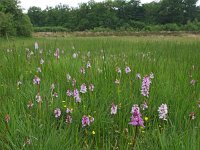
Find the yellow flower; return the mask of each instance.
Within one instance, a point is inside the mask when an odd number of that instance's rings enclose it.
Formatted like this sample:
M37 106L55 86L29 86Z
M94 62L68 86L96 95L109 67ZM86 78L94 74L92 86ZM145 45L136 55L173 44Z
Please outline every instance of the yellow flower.
M142 131L142 133L145 133L145 131Z
M132 145L131 141L130 143L129 141L128 145Z
M145 121L149 121L147 120L150 118L146 117L144 119Z
M95 135L95 131L92 131L92 134Z

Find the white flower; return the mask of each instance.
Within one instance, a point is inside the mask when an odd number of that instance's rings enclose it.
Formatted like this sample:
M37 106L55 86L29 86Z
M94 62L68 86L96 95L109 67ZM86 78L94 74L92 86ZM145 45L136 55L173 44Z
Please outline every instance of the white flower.
M39 73L41 73L41 68L39 67L35 70Z
M118 67L116 67L116 72L120 74L121 74L121 69Z
M41 57L40 63L41 65L45 62L44 61Z
M115 82L115 84L120 84L120 80L116 79Z
M131 71L130 67L127 66L125 69L126 74L130 73Z
M67 81L68 83L71 79L71 77L68 73L67 75Z
M159 114L159 118L163 120L167 120L168 109L167 104L162 104L158 109Z
M78 54L77 53L73 53L72 57L75 58L79 57L78 56Z
M154 74L152 73L148 76L152 79L154 78Z
M54 82L51 86L51 87L52 92L55 88L55 86Z
M73 109L67 108L66 111L67 114L70 113L70 115L73 111Z
M86 67L87 68L91 68L91 65L89 61L88 60Z
M19 81L17 82L17 86L19 86L23 84L21 83L23 82Z
M92 91L94 91L94 85L92 84L89 85L89 90Z
M85 74L85 69L82 67L80 70L81 73L84 74Z
M35 42L35 50L38 50L39 48L39 46L37 42Z
M137 72L136 77L137 79L141 79L141 75L138 73Z
M39 85L40 83L40 78L36 76L35 77L33 80L33 84L35 84Z
M38 103L43 101L42 100L42 99L39 93L38 93L35 98Z

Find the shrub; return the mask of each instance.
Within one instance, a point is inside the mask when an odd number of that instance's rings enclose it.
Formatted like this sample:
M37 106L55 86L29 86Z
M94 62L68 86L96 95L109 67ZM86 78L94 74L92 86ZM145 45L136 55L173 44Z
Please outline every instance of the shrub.
M17 35L22 36L31 36L32 31L33 29L32 30L32 25L28 16L26 15L22 15L22 16L18 21L17 19L16 25Z
M162 30L165 31L179 31L180 29L180 27L175 23L169 23L171 24L166 24L162 26Z
M199 31L200 29L200 24L199 23L195 21L196 22L189 22L181 28L184 30L185 31Z
M16 34L16 30L14 26L13 17L11 14L6 14L2 12L0 12L0 36L5 36L14 35Z

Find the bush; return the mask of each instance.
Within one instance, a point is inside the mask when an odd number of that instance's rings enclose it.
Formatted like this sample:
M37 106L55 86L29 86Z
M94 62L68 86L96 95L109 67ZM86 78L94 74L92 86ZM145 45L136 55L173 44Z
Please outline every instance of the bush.
M0 36L5 36L14 35L16 34L16 30L14 26L13 17L11 14L6 14L2 12L0 12Z
M140 31L144 30L146 26L144 22L135 21L131 20L129 24L135 31Z
M32 29L32 25L28 16L24 14L23 13L21 8L19 5L19 1L17 0L0 0L0 35L3 36L17 35L18 36L31 36Z
M31 36L32 31L33 29L32 30L32 25L28 16L26 15L22 15L22 16L16 23L16 25L17 35L22 36Z
M181 28L185 31L200 31L200 23L195 21L196 22L189 22Z
M164 31L179 31L180 29L180 27L175 23L169 23L171 24L167 24L163 25L162 31L163 30Z

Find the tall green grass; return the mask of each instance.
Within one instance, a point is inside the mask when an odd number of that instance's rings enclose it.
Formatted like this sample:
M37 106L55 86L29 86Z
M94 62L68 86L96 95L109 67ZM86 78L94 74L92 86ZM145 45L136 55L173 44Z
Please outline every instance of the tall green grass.
M81 38L77 37L61 38L36 38L0 40L0 149L91 149L132 149L131 141L135 131L134 127L128 124L130 121L130 112L133 104L142 104L145 99L140 93L142 80L136 80L136 73L140 73L143 77L153 72L155 77L152 81L148 101L149 109L140 112L150 120L145 121L145 129L140 128L135 148L144 150L149 149L182 149L195 150L200 149L200 109L198 106L198 101L200 97L200 39L197 37L148 37L87 37ZM95 87L94 91L81 94L82 101L79 105L75 103L73 98L66 97L66 89L73 89L71 82L66 82L66 74L68 73L77 80L77 89L83 83L89 84L93 83ZM32 81L35 75L39 76L41 80L40 94L43 100L41 109L35 99L37 92L37 86L33 85ZM159 120L157 109L162 103L166 103L169 108L168 121ZM82 128L81 119L83 115L91 115L96 119L90 127ZM73 108L74 112L72 113L73 121L69 126L65 122L65 110L64 105ZM118 113L114 116L109 115L112 102L118 105ZM59 97L52 100L50 86L56 82L56 87L55 89ZM62 117L58 119L55 118L53 112L56 107L62 108ZM91 62L92 67L86 70L86 75L81 75L80 68L86 66L87 61ZM60 55L59 61L53 55L57 47L65 53ZM36 68L40 66L40 60L42 57L45 61L42 67L42 73L37 73ZM39 44L39 48L43 50L42 54L34 50L34 43L36 40ZM30 59L26 58L27 48L34 52ZM128 65L132 70L130 74L125 74L124 68ZM31 99L34 104L32 109L27 109L27 104ZM116 73L115 69L117 66L121 68L122 72L121 76ZM197 117L193 120L190 119L189 114L194 111ZM10 121L6 123L4 118L7 113L10 117ZM76 52L80 55L75 60L71 55ZM193 87L189 82L193 79L197 81ZM120 85L115 84L115 79L120 79ZM17 86L18 80L22 81L22 86ZM31 139L31 144L25 144L27 139ZM90 50L90 57L86 56ZM93 130L96 134L91 134Z

